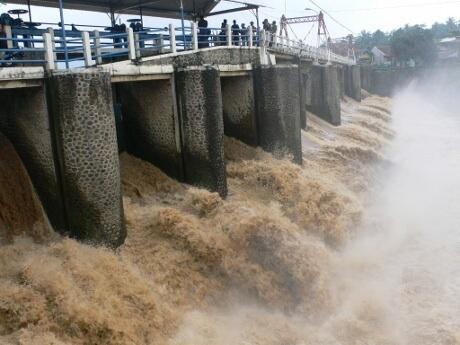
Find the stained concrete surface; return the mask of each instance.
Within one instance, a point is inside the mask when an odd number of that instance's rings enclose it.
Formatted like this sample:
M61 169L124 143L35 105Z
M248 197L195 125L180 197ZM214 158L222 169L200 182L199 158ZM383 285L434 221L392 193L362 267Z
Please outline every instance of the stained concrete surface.
M47 79L51 112L54 122L57 152L68 230L72 236L89 243L116 247L122 244L126 236L126 230L124 225L119 161L110 77L109 73L97 72L56 72Z
M0 131L4 133L13 144L23 162L51 222L55 230L62 233L66 230L62 195L55 164L51 130L45 92L45 87L40 87L0 90L0 104Z
M179 179L183 179L182 160L180 149L178 121L174 96L175 88L172 80L153 80L124 83L119 83L115 86L118 100L122 105L123 122L126 138L126 144L129 152L142 159L154 164L171 176Z
M254 88L254 80L253 75L249 74L245 76L227 77L221 79L223 109L224 123L224 131L226 135L236 138L251 146L258 146L258 136L256 116Z
M195 67L177 70L175 75L178 104L181 124L182 149L183 157L185 182L197 185L219 193L224 198L227 194L227 188L224 153L224 128L222 99L220 77L218 70L211 67Z
M292 65L278 65L276 66L260 66L254 70L256 97L256 105L259 128L259 141L260 145L264 150L275 153L286 153L291 154L295 163L302 164L301 133L301 115L300 82L298 66Z

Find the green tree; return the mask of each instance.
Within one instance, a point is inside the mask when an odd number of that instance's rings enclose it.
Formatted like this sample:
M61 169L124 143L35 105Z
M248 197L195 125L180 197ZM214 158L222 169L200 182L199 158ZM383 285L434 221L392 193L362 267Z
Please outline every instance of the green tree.
M384 45L388 44L389 39L387 35L382 31L380 30L376 30L372 35L372 45L375 46Z
M389 38L389 36L382 31L378 30L373 33L368 32L364 30L363 30L357 38L356 41L356 45L361 49L371 50L374 46L384 45L388 44Z
M447 37L454 37L460 34L460 27L459 22L457 22L454 18L450 17L445 23L440 23L436 22L432 25L431 30L435 39L441 39Z
M437 50L432 31L421 25L409 26L407 25L403 28L401 28L393 32L391 36L390 43L394 57L401 63L405 63L412 59L419 65L432 63L435 59Z

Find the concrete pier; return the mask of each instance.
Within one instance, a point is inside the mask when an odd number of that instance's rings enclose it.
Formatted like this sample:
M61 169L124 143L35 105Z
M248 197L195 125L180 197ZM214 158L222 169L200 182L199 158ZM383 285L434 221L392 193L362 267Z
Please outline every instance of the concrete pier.
M47 79L51 114L54 124L56 147L64 204L67 229L72 236L89 243L106 245L114 248L123 243L126 233L123 218L123 213L120 174L110 75L102 72L64 72L50 75Z
M253 75L248 73L247 75L226 77L221 77L222 96L224 123L224 129L225 135L238 139L251 146L258 146L258 134L256 116L254 88L254 79Z
M339 91L340 98L343 99L346 93L346 79L347 67L345 66L337 66L338 81Z
M361 85L360 66L355 65L344 66L345 70L345 94L350 97L359 102L361 101Z
M280 152L284 152L292 155L295 163L302 164L301 129L300 82L298 66L290 65L278 65L276 66L261 66L255 69L254 73L255 79L256 101L256 105L259 128L259 144L264 150L275 153Z
M185 182L206 188L219 193L224 198L227 194L227 189L224 152L224 128L222 98L219 70L211 67L191 67L183 69L178 69L175 74L179 115L181 123L182 153L184 168L184 174Z
M147 57L135 62L129 60L109 63L93 68L80 68L61 73L36 67L0 69L0 99L4 105L0 112L0 130L7 135L21 156L55 229L86 242L116 247L123 243L126 233L124 226L118 148L125 149L134 155L153 164L178 180L219 193L224 198L227 194L227 185L224 152L224 134L280 156L287 154L298 164L302 164L301 128L307 127L306 109L334 125L341 125L340 98L346 93L359 101L361 84L359 67L346 65L354 62L343 58L331 61L319 60L307 50L282 49L276 45L265 47L215 47ZM374 73L369 73L369 84L380 83Z
M178 179L183 180L183 171L180 140L179 122L176 103L174 77L163 80L155 80L120 83L115 84L117 102L122 104L123 124L125 130L127 150L132 154L157 166L169 175Z
M311 93L307 108L313 113L330 123L337 126L341 124L340 92L338 82L338 74L337 67L330 65L312 65L309 71Z
M44 86L36 87L0 90L0 99L0 131L4 133L14 145L26 168L45 209L51 223L56 231L63 233L66 228L61 190L56 170L48 110Z
M306 129L307 127L307 113L308 93L310 92L309 87L308 79L308 75L304 73L301 67L299 67L299 77L300 99L300 123L301 129Z

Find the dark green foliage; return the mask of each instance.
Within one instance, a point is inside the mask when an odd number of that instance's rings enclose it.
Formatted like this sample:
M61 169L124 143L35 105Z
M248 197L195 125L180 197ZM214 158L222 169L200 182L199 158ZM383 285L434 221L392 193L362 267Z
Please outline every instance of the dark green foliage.
M404 28L401 28L393 32L390 39L390 43L393 54L397 61L404 63L412 59L417 65L431 63L435 60L437 49L434 40L432 31L420 25L410 26L406 25Z
M378 30L373 33L363 30L355 41L356 47L360 49L369 51L376 46L391 46L392 53L396 61L403 64L412 59L415 63L419 65L431 63L436 59L437 51L435 42L443 38L450 37L460 36L460 22L451 17L444 23L434 23L431 28L427 28L423 25L406 26L398 29L390 33L385 33L380 30Z

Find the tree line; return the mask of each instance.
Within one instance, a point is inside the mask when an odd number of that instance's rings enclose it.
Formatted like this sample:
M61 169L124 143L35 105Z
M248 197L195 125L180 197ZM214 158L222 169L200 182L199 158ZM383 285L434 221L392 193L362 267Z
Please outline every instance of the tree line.
M443 38L460 36L460 21L457 21L453 18L449 18L446 22L442 23L435 22L430 29L424 25L408 25L388 33L378 30L373 33L363 30L355 40L356 46L363 50L371 50L374 46L390 45L393 55L397 62L405 63L410 60L414 61L418 64L430 64L436 59L437 53L436 41Z

